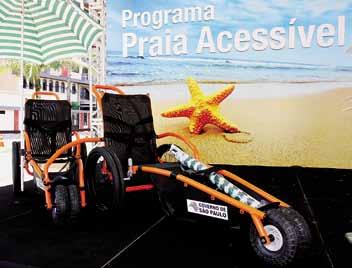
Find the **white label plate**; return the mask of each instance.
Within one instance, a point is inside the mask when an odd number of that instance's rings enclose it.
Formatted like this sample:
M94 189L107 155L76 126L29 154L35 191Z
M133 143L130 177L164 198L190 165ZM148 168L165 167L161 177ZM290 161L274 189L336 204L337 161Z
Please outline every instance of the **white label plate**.
M194 200L188 199L187 200L187 210L188 212L206 216L220 219L224 220L228 220L228 210L226 206L223 206Z

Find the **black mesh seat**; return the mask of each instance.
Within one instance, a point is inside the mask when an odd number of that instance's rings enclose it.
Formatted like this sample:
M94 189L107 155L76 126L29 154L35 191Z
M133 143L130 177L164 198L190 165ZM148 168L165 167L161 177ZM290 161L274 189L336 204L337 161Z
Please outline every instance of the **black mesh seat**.
M33 159L39 162L45 161L61 147L72 141L71 130L71 106L68 101L60 100L35 100L29 99L25 105L25 117L24 122L25 126L25 130L29 136L31 145ZM60 156L62 159L71 156L71 150L69 150Z
M127 167L128 158L132 158L135 164L157 163L156 150L156 135L154 130L153 121L150 98L146 95L125 95L109 94L105 93L102 101L104 124L104 134L106 146L111 147L119 158L123 168Z

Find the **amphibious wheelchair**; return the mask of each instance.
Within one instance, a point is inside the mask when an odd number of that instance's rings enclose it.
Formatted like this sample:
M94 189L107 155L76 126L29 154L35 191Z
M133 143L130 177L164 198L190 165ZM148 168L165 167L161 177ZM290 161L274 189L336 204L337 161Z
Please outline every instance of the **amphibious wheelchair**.
M250 218L249 236L251 245L257 256L267 263L277 266L285 266L291 263L296 259L303 256L310 246L311 236L309 228L304 218L287 204L231 172L202 163L196 147L185 138L173 133L168 133L157 135L154 131L150 97L146 95L125 95L120 89L110 86L97 86L93 87L103 118L105 147L97 147L91 151L87 158L85 173L88 199L97 209L106 210L115 210L122 206L126 192L154 190L158 193L164 211L169 215L183 214L203 218L221 223L230 222L236 215L245 214ZM165 144L158 146L156 140L165 137L172 137L180 139L189 149L187 153L179 145ZM109 94L105 91L115 91Z
M24 127L24 150L21 150L20 142L13 142L12 146L13 170L13 189L15 194L19 194L22 190L21 167L25 169L29 175L33 176L35 186L37 193L43 193L45 197L45 206L51 213L54 222L60 224L67 223L78 218L81 208L86 207L86 198L84 180L84 164L82 159L86 158L87 151L84 142L97 142L101 139L91 138L81 139L77 132L72 132L71 115L71 106L69 102L64 100L60 100L57 94L50 92L36 92L32 95L32 99L28 99L25 104ZM48 96L55 97L55 100L51 99L35 99L39 96ZM72 134L76 139L72 142ZM23 163L20 159L24 156Z

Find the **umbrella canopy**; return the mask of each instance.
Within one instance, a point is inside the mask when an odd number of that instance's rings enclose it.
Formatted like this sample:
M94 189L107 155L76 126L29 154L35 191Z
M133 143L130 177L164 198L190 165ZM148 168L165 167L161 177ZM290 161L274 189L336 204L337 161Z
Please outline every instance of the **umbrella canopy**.
M100 35L103 31L102 27L92 19L74 3L69 0L0 0L0 58L15 59L23 60L38 64L47 64L53 61L70 57L87 55L88 50ZM23 44L23 58L21 50ZM21 15L24 14L24 19ZM23 42L21 41L23 36Z

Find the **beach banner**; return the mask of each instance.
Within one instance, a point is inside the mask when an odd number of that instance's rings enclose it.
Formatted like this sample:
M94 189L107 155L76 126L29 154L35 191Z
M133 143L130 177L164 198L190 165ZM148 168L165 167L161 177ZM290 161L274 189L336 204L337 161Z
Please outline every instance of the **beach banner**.
M108 47L108 83L118 86L128 94L151 94L156 133L175 132L186 136L199 148L204 162L243 165L324 167L352 169L352 1L300 0L295 1L281 0L262 0L146 1L129 0L125 1L108 1L107 43Z

